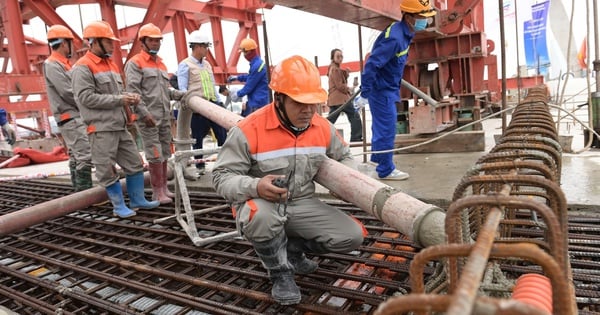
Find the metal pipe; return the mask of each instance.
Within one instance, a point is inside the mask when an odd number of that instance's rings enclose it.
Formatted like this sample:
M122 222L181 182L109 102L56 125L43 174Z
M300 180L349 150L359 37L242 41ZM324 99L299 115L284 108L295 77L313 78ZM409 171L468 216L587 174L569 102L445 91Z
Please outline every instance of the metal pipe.
M445 243L444 223L445 215L442 209L432 205L424 203L416 199L336 161L326 160L322 165L316 177L316 181L342 198L358 206L364 211L373 215L412 239L417 245L425 247ZM62 216L107 199L106 191L100 187L90 189L7 214L0 217L0 236L19 231L33 225L45 222L47 220ZM242 117L222 107L207 101L197 96L188 96L187 105L180 112L178 119L177 138L181 141L176 148L190 149L183 143L190 141L189 128L192 111L196 112L228 129L234 126ZM149 174L145 175L145 182L149 182ZM124 180L120 180L122 185L125 192Z
M421 98L428 104L433 105L431 106L437 107L439 102L434 99L408 82L403 79L401 81L401 86L402 86L408 89L415 94Z
M322 164L316 177L316 181L345 200L356 205L364 211L375 216L379 219L411 238L417 245L425 247L445 243L444 223L445 215L443 210L433 205L427 204L366 175L352 168L333 160L329 159ZM242 117L224 108L209 102L197 96L191 96L188 100L188 105L193 111L198 113L228 129L234 126Z
M97 203L100 203L108 199L105 189L99 186L95 187L29 207L0 216L0 236L6 235L20 231L37 224L43 223L49 220L57 218L85 208ZM149 173L144 173L144 185L148 185L150 181ZM124 194L127 191L125 178L120 181L122 188Z

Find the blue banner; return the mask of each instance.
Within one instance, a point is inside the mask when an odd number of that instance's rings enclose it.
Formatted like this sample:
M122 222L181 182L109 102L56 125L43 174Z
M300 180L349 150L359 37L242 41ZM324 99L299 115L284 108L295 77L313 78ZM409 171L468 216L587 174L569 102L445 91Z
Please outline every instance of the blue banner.
M550 60L547 47L546 38L547 20L550 1L546 1L532 6L532 19L524 22L524 42L526 62L528 68L538 69L538 74L547 74L550 64Z

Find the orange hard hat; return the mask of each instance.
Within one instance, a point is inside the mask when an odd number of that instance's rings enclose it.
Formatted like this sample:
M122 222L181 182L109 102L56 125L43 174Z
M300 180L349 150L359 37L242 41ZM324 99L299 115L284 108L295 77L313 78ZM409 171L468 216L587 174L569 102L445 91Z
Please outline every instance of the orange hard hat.
M424 17L430 17L436 15L436 11L432 6L430 0L402 0L400 3L400 9L404 12L416 14L420 15Z
M118 41L121 41L115 36L111 26L107 22L103 21L94 21L89 24L84 28L83 33L83 39L98 38L106 38Z
M141 39L145 37L156 38L162 38L163 36L161 31L157 26L152 23L148 23L140 27L138 34L138 38Z
M319 72L316 66L304 58L300 56L295 55L284 60L275 67L271 74L271 80L269 86L272 90L286 95L298 102L308 104L314 104L325 103L327 99L327 92L321 86L321 80Z
M258 47L256 42L252 39L250 38L246 38L242 40L240 44L239 49L240 50L243 52L256 49Z
M74 37L71 31L66 27L62 25L58 24L51 26L48 30L47 36L47 40L49 41L53 39L73 39Z

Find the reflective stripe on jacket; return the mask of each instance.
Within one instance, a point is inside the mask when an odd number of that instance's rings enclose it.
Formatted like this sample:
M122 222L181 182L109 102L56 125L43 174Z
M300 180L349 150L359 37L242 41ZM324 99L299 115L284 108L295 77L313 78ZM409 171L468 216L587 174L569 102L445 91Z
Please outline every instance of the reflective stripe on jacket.
M238 80L246 84L237 93L238 97L243 98L241 97L247 96L248 98L247 105L253 109L260 108L270 103L270 90L268 86L267 73L268 70L264 61L258 55L250 61L250 66L249 73L247 74L238 75Z
M204 58L202 61L202 66L189 57L183 61L188 65L189 70L189 74L187 91L194 93L199 93L201 97L213 102L217 100L215 92L215 84L211 65Z
M408 56L408 49L411 41L414 36L405 21L391 23L386 30L380 33L373 45L373 49L365 64L364 70L361 77L361 95L368 98L373 93L384 93L397 94L399 99L400 82L403 76L404 69Z
M101 58L89 51L84 56L80 58L74 66L72 72L72 82L73 92L84 122L88 125L88 132L103 131L121 131L126 129L127 118L121 97L123 90L123 84L119 69L115 63L109 58Z
M64 120L75 118L80 116L78 108L74 98L71 81L71 65L69 61L66 57L55 51L53 51L43 64L44 76L48 98L51 110L56 122L58 123Z
M125 66L126 84L126 88L128 92L139 93L142 97L142 101L136 108L136 113L143 118L150 112L155 119L159 120L168 118L170 114L170 104L169 79L167 69L160 57L151 55L144 50L131 58Z
M230 130L227 140L222 147L213 170L213 183L217 192L231 202L235 204L239 204L253 198L257 198L257 184L260 178L268 174L284 175L288 176L293 170L293 177L289 184L289 188L292 199L311 198L315 191L314 177L325 159L330 158L341 162L354 163L348 145L336 131L335 127L324 118L318 115L313 116L310 127L300 135L296 136L282 125L275 112L275 105L271 103L242 120Z

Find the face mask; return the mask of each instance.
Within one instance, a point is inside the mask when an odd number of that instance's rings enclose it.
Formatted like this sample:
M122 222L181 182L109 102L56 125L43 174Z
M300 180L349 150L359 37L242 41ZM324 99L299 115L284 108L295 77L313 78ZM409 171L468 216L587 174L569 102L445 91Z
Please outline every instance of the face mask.
M159 50L148 50L148 53L151 55L157 55L158 51Z
M415 31L419 31L424 30L427 26L427 19L417 19L415 20L414 29Z

